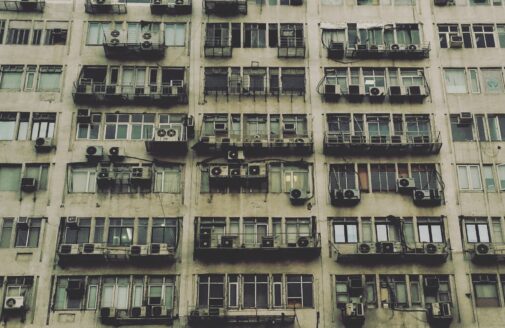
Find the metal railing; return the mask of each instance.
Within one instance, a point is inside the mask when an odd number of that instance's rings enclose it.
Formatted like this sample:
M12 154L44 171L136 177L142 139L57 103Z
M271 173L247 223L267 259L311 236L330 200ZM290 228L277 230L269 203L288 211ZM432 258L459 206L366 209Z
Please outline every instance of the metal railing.
M144 86L139 86L131 84L109 84L102 82L93 82L92 80L84 79L80 79L74 83L73 93L75 97L80 95L112 97L117 96L123 96L123 100L130 100L136 97L143 97L147 98L152 97L156 98L171 97L176 97L186 93L186 86L183 80L174 80L169 83Z
M205 47L231 47L231 39L227 37L223 38L213 38L207 37L205 40Z
M355 145L360 145L364 144L373 145L412 145L435 144L440 143L440 132L436 133L428 133L406 132L400 135L376 135L372 136L363 134L353 134L349 132L337 132L327 131L325 134L325 144L330 145L340 145L344 144Z

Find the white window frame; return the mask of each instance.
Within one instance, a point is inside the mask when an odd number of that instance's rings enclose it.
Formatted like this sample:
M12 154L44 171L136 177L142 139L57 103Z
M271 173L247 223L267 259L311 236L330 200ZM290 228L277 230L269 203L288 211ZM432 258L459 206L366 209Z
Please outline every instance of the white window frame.
M463 191L482 191L483 189L481 174L480 165L476 164L469 164L465 165L459 164L457 167L458 181L459 185L459 189ZM463 177L459 174L464 174L467 182L468 187L463 187L461 178ZM473 175L472 168L474 171L476 167L477 171L477 177L471 176ZM478 185L475 179L476 177L478 178Z

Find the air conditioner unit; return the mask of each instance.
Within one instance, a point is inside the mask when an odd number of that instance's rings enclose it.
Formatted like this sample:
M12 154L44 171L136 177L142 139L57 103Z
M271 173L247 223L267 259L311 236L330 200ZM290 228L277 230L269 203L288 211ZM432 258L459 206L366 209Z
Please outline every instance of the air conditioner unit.
M398 100L402 99L406 96L408 95L407 90L405 87L401 86L390 86L389 89L388 93L391 100Z
M109 150L109 158L113 161L123 160L125 156L125 153L123 148L115 146L116 147L110 147Z
M249 164L248 167L248 171L247 173L248 177L266 177L267 175L267 167L265 163L260 163L256 164Z
M424 246L424 250L426 254L431 254L433 255L440 254L444 253L445 249L445 244L443 243L426 243Z
M103 254L103 248L101 244L93 243L84 243L82 247L82 254L86 254L90 255L95 254Z
M391 44L390 46L390 50L393 51L400 51L405 50L405 47L403 45L397 44Z
M414 204L419 205L440 205L441 201L441 197L440 193L438 189L415 189L413 192L413 196Z
M360 296L363 294L364 288L364 286L361 277L350 277L348 283L348 289L351 296Z
M115 318L116 316L116 312L115 308L109 307L101 307L100 310L100 317L103 318Z
M130 180L132 185L137 186L142 186L146 187L151 185L152 183L152 169L149 167L133 167L131 170Z
M37 190L37 180L33 178L22 178L21 181L21 190L24 192L33 192Z
M476 244L474 249L475 255L491 255L495 254L493 245L490 243L480 243Z
M168 255L173 252L173 248L169 247L169 245L165 243L152 243L149 248L149 254L152 255Z
M146 317L147 315L147 307L145 306L140 306L136 307L132 307L130 311L130 316L133 318L139 318Z
M79 254L79 245L77 244L61 244L59 247L58 254L63 255L75 255Z
M91 123L91 110L89 109L78 109L77 112L77 123L80 123L87 124Z
M221 236L221 247L226 248L232 248L234 247L234 243L235 237L233 236Z
M295 189L291 189L289 193L289 196L290 200L293 205L300 205L304 203L304 202L308 200L308 196L306 191L305 190Z
M229 172L229 176L232 178L240 178L242 175L243 171L240 165L230 165L228 170Z
M157 305L151 305L151 316L156 317L166 316L167 314L167 310L165 306Z
M101 189L107 188L111 186L113 182L113 177L109 168L102 168L98 171L96 179L97 181L97 186Z
M358 51L366 51L368 50L368 46L365 44L356 44L355 46L355 50Z
M450 5L454 5L454 0L434 0L434 4L437 6L443 6Z
M384 254L393 254L400 253L402 250L399 243L395 242L391 242L387 241L389 242L378 242L377 245L377 252Z
M118 30L113 30L111 31L110 31L107 39L106 42L108 46L113 46L111 47L119 46L126 43L125 41L125 37L124 33Z
M453 34L449 36L449 47L452 48L462 48L464 43L463 38L462 36L455 34Z
M179 130L172 128L165 129L163 128L158 128L155 133L154 140L154 141L159 142L170 142L179 141L180 137L179 132Z
M213 178L225 178L229 177L229 170L228 166L224 165L214 165L209 167L210 176Z
M401 192L410 191L414 189L415 189L415 180L412 178L399 178L396 180L397 192Z
M360 85L356 85L350 84L348 87L348 95L351 96L363 96L365 95L365 91L364 86Z
M46 138L40 137L35 140L35 151L39 153L47 152L51 151L54 147L53 140L52 138Z
M283 128L283 132L286 134L295 134L296 132L296 124L294 123L284 123Z
M382 87L371 87L369 90L369 97L384 97L385 95L385 89Z
M345 44L342 42L333 42L332 40L328 46L328 58L342 58L344 55L345 48Z
M354 319L357 318L364 318L365 314L364 310L365 308L363 303L346 303L343 312L343 320L346 321L352 318Z
M18 227L27 228L28 228L30 220L28 217L18 217L17 221L16 219L16 224Z
M473 114L470 112L461 112L458 117L458 124L461 125L471 125L473 122Z
M132 256L144 256L148 254L148 247L145 245L131 245L130 248L129 254Z
M333 205L352 205L357 204L360 200L360 190L358 189L333 189L330 195L332 202Z
M376 252L376 245L373 243L360 243L357 248L358 255L359 254L372 254Z
M74 295L81 295L84 293L85 289L84 282L81 280L73 279L69 279L68 281L66 290L68 294Z
M340 85L336 84L325 84L324 87L324 95L327 96L337 96L341 95L341 89Z
M425 88L426 87L417 85L418 86L409 86L407 90L408 90L408 94L411 98L418 97L426 97L427 95L427 93Z
M227 123L223 122L215 122L214 125L214 132L217 134L222 134L227 133L228 129Z
M262 236L261 241L261 247L274 247L274 237L272 236Z
M243 161L245 158L243 150L237 149L231 149L233 150L228 150L227 155L227 159L230 161Z
M88 146L86 149L86 158L91 161L94 160L100 160L102 159L104 155L103 152L103 146Z
M423 288L426 294L427 293L429 295L436 295L436 294L439 289L440 285L439 280L437 277L433 276L429 276L424 278L424 284Z
M212 228L202 227L200 228L199 241L199 247L202 248L209 248L213 245L211 245L212 237Z
M69 216L71 217L67 217L65 221L65 226L68 227L76 228L78 225L78 221L77 217L73 216Z
M141 46L141 50L146 51L152 50L153 46L153 42L155 42L154 38L154 34L150 32L146 32L141 35L141 41L140 39Z
M5 299L4 303L4 307L3 309L8 311L11 310L16 310L23 309L24 307L24 300L25 302L24 296L7 296Z

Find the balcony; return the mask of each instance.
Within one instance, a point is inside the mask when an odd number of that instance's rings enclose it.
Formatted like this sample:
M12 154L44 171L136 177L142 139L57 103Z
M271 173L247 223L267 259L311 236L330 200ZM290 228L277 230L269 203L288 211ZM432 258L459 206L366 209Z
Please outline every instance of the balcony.
M280 310L268 310L254 309L241 311L221 308L196 308L190 309L190 313L188 319L188 324L192 327L225 327L229 325L236 327L237 325L254 326L280 327L291 326L295 321L295 316L292 311L288 314Z
M423 155L438 154L442 146L439 133L421 135L417 134L415 135L407 133L403 135L385 136L377 136L355 135L345 132L332 132L328 131L325 135L324 144L324 152L326 155L357 154L369 155L372 154L379 156L386 154L411 155Z
M172 14L173 15L184 15L191 14L192 10L192 0L151 0L150 9L151 7L151 13L154 15Z
M466 243L466 251L470 254L472 262L479 264L494 264L505 261L505 244L501 243Z
M147 245L135 245L122 247L110 246L100 243L87 243L83 244L60 244L57 252L59 266L92 266L101 265L105 263L129 263L139 265L162 265L171 264L175 258L175 248L167 244L154 243Z
M127 0L86 0L85 5L85 12L89 14L127 14Z
M183 80L174 80L167 84L152 85L148 87L142 86L137 87L133 85L108 84L101 82L94 82L92 79L82 78L74 83L73 92L73 99L76 104L80 104L95 105L99 104L110 105L151 105L163 107L169 107L176 104L184 104L188 102L187 95L186 86Z
M305 58L306 49L303 37L282 37L281 35L280 42L278 48L278 58ZM281 32L286 32L285 30Z
M223 16L234 16L240 14L247 14L247 10L248 6L247 4L247 0L204 0L204 6L206 14L213 14Z
M396 241L386 241L384 242L372 242L352 244L332 244L335 260L340 263L381 263L385 262L394 263L408 262L434 264L440 264L446 262L449 253L447 243L429 243L425 242L407 243Z
M406 102L415 103L423 103L425 99L429 96L427 89L424 85L415 85L406 87L402 86L390 86L390 88L370 86L367 92L364 85L356 84L346 85L342 86L336 83L336 77L332 76L325 76L324 81L318 91L324 98L325 102L338 102L342 96L350 103L360 103L367 99L371 103L380 103L384 102L386 98L393 104Z
M26 12L43 12L45 5L45 1L39 0L0 0L0 11L5 11Z
M402 59L409 60L417 60L427 58L429 58L430 48L430 43L414 44L366 44L359 44L347 46L345 50L345 55L347 58L358 59L389 59L398 60Z
M117 309L110 307L100 307L100 319L101 323L108 325L120 326L121 325L137 325L139 326L148 324L157 325L172 325L174 320L173 309L170 309L162 305L149 305L143 306L132 307L128 309ZM148 303L146 299L143 303L143 304Z
M107 34L104 38L103 46L106 57L112 59L142 59L151 60L160 59L165 56L165 49L166 49L164 41L163 33L154 33L146 32L142 34L137 42L129 42L126 36L126 31L113 30Z
M227 38L226 39L220 38L206 38L204 46L204 51L205 57L210 58L228 58L232 57L232 53L233 49L231 46L231 40Z
M246 258L277 261L281 258L291 259L296 258L314 258L319 256L321 250L320 235L317 233L310 235L284 233L273 235L269 234L263 235L243 233L233 234L213 233L212 229L203 227L195 233L195 257L201 260L207 261L220 260L237 260Z
M153 139L145 142L146 150L149 153L156 155L160 155L183 154L187 152L188 148L188 140L194 137L194 118L191 116L186 116L182 123L172 123L161 128L156 128Z

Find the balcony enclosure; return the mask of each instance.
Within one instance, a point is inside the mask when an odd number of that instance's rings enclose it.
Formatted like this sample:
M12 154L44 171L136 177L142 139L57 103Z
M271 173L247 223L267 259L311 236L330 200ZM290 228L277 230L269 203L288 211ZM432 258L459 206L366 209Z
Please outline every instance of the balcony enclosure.
M192 10L192 0L151 0L150 8L153 15L161 15L165 14L174 15L184 15L191 14Z
M282 115L274 114L269 115L265 114L205 114L203 120L199 141L194 147L197 152L208 153L223 152L233 148L243 148L246 154L277 152L300 154L310 154L313 150L312 127L311 122L308 115L302 114L286 114Z
M182 104L187 103L185 68L172 67L127 67L113 66L109 67L105 66L84 66L81 71L77 80L74 84L73 93L74 103L79 104L139 105L151 105L163 107L167 107L176 104Z
M45 1L41 0L0 0L0 11L5 11L26 12L43 12L45 5Z
M105 56L112 59L140 59L151 60L163 58L165 55L165 48L164 33L160 29L160 24L147 22L137 23L133 23L129 22L127 30L122 30L114 29L110 31L105 31L103 44Z
M404 155L423 155L438 154L442 145L439 132L435 131L432 120L429 115L415 114L333 114L327 116L328 129L325 133L324 150L326 155L351 154L383 155L384 153Z
M247 14L247 9L248 7L247 0L204 0L204 8L206 14L213 14L221 16L233 16L241 14Z
M278 260L283 257L302 259L317 257L320 253L321 246L320 235L316 231L315 219L310 218L288 219L283 221L279 218L267 219L269 218L243 218L241 223L239 218L231 218L227 221L223 218L198 218L195 222L195 256L202 261L229 260L235 260L243 258L260 258L264 260Z
M280 58L305 58L305 50L304 33L303 24L280 24L279 33L278 56ZM269 25L270 30L269 32L271 33L272 24Z
M127 14L127 0L85 0L85 12L89 14Z

